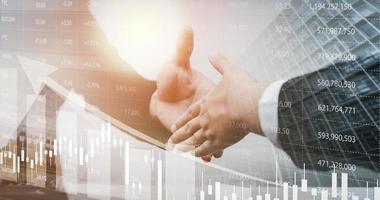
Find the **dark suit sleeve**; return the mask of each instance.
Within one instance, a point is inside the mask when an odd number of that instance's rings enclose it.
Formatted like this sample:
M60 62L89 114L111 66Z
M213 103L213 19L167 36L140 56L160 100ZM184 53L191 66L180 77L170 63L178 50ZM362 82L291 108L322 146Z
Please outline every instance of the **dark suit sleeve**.
M378 171L379 164L379 118L380 112L379 107L380 101L379 90L380 84L379 55L375 55L352 62L338 63L308 74L287 81L282 87L279 95L278 122L278 141L281 147L298 167L306 166L306 168L320 170L330 170L335 167L339 169L349 170L359 166Z

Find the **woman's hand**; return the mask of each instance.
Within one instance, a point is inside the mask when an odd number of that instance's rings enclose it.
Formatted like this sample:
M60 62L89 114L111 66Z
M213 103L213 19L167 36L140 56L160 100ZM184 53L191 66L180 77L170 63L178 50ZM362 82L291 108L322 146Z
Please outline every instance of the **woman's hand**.
M213 153L219 152L228 147L238 142L250 132L261 134L261 131L258 114L258 102L266 86L259 83L254 80L243 70L230 63L224 56L216 55L209 58L211 64L223 75L223 79L210 94L200 100L191 106L186 111L171 128L174 133L168 141L177 149L181 151L189 151L195 149L195 156L199 157L203 157Z
M179 38L177 52L173 59L166 64L159 73L157 81L157 91L152 95L150 105L150 112L152 116L156 118L168 129L172 126L177 119L193 104L206 96L215 86L213 83L200 73L192 68L190 60L194 44L192 28L185 28ZM203 160L210 161L212 157L221 157L223 152L217 152L212 155L212 154L202 157Z

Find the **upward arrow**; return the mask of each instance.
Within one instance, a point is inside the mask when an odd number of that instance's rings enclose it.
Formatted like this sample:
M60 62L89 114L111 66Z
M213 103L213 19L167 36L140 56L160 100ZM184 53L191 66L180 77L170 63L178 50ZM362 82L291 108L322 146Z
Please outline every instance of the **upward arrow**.
M21 123L23 119L29 111L36 100L38 98L43 86L49 75L57 70L58 70L58 68L38 61L21 56L18 56L21 66L28 80L32 87L33 91L31 95L29 93L28 99L25 110L22 108L19 112L19 116L18 120L17 125Z
M46 79L51 73L55 72L58 68L54 66L34 60L22 56L18 56L18 58L21 64L22 68L26 75L33 89L33 94L38 94L40 91Z
M5 114L9 114L7 112L11 112L8 117L0 116L1 123L7 126L0 126L0 147L1 147L7 144L9 140L14 138L13 134L17 133L17 129L23 120L38 96L47 77L59 68L37 61L22 56L18 56L21 66L26 75L27 78L31 85L33 90L33 94L28 93L21 89L12 94L16 95L8 101L4 98L0 99L0 104L7 107L5 109ZM29 97L30 102L29 104L27 100L26 108L19 109L18 104L17 98L23 98ZM16 81L17 83L17 77L15 77ZM2 87L7 87L6 85Z

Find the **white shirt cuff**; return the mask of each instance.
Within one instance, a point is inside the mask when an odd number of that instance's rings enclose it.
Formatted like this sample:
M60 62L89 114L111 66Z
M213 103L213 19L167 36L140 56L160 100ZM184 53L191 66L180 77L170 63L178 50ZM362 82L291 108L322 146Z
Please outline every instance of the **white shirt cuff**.
M264 135L272 142L275 146L280 147L280 146L277 139L278 121L278 103L279 95L282 85L287 81L283 80L277 80L279 81L274 82L267 87L259 101L259 115L260 125Z

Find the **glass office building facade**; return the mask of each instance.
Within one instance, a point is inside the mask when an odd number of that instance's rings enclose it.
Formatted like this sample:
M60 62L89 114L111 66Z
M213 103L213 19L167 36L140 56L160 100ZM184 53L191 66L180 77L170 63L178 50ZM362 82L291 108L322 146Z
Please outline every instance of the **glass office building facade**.
M267 180L292 183L294 172L299 180L303 168L296 169L288 158L281 158L276 148L271 149L270 142L262 140L249 146L250 150L228 149L224 156L231 156L233 151L240 157L210 165L180 158L127 136L119 130L114 130L116 140L108 140L95 157L91 157L91 138L96 142L93 134L103 134L105 122L96 120L69 106L62 108L62 99L54 94L51 88L46 87L39 95L44 97L36 101L16 132L18 136L0 149L4 153L13 152L12 156L5 156L0 175L4 179L19 183L54 189L83 197L113 197L131 199L155 199L174 196L176 192L186 196L197 196L203 189L209 199L216 193L214 183L222 184L222 196L244 189L245 193L256 194L267 185ZM288 91L290 95L288 102L281 102L284 112L281 116L301 120L302 132L336 132L342 135L353 130L360 133L359 138L368 144L379 143L372 138L379 133L379 92L380 69L379 64L380 26L380 0L246 0L240 1L228 0L221 3L217 1L205 10L219 6L227 8L235 7L239 12L250 11L248 5L273 3L273 9L280 13L242 55L239 64L257 79L267 83L282 79L289 79L306 74L302 79L295 79ZM0 4L0 65L18 72L15 87L8 90L21 91L11 104L0 104L0 121L4 122L13 115L8 114L29 103L26 97L33 94L30 84L22 71L18 54L59 68L67 77L62 81L62 85L94 99L100 105L116 105L112 113L126 119L129 125L137 127L145 133L163 129L156 121L150 121L148 107L150 97L155 88L155 83L140 80L109 44L94 18L88 9L89 1L85 0L8 0L2 0ZM376 172L341 169L336 169L350 173L350 187L365 186L365 180L369 180L371 188L378 177L378 165L374 165ZM331 185L331 175L323 172L306 171L309 187ZM346 114L344 121L323 121L324 116L341 116L341 112L326 112L326 105L346 107L355 107L355 115ZM73 158L67 156L69 151L64 148L66 158L55 159L54 148L63 140L67 148L71 137L73 144ZM121 148L124 141L129 141L130 151L130 185L125 186L126 158L122 158L125 150ZM45 160L37 166L21 161L17 170L15 157L21 155ZM236 24L224 24L231 29L250 30L250 18L245 15L247 22L236 20ZM377 148L367 153L355 148L352 155L365 158L378 156ZM63 113L66 119L79 127L73 128L66 123L58 126L57 113ZM244 166L239 172L219 168L218 164L229 167ZM157 194L159 169L161 169L161 193ZM337 141L324 141L339 152ZM56 133L58 128L69 136L60 138ZM312 148L318 142L312 138L306 138ZM308 126L309 118L318 121L314 127ZM5 80L10 83L0 68L0 81ZM81 166L79 158L81 145L84 149ZM289 105L295 107L294 112L285 113ZM270 183L269 191L273 194L277 189ZM287 128L298 127L295 122L288 124ZM252 156L251 151L256 151L262 158ZM96 186L102 182L105 193ZM331 169L331 165L319 167L323 170ZM191 1L202 5L207 1ZM108 81L103 81L104 74L108 74ZM345 164L346 160L342 157L338 162ZM112 185L122 189L111 190ZM325 97L316 101L314 96ZM319 70L322 75L311 73ZM8 124L2 122L1 129ZM35 150L41 157L34 156ZM2 103L5 95L0 95ZM279 159L274 161L272 154ZM279 160L279 173L276 171ZM300 104L300 98L306 102ZM305 195L303 199L312 199ZM329 101L332 94L334 101ZM160 168L157 163L162 160ZM104 149L112 149L104 153ZM125 73L131 77L125 78ZM78 148L74 148L76 141Z
M379 17L380 3L375 0L350 1L306 0L294 0L292 1L277 1L274 6L282 11L241 58L241 65L253 76L259 80L268 83L278 80L287 80L302 75L306 75L301 78L295 78L287 89L286 102L278 102L282 111L279 120L286 121L287 127L279 127L279 134L286 129L297 130L298 134L315 133L315 137L306 138L302 137L302 141L287 145L294 147L294 154L303 154L302 159L296 163L300 168L313 154L308 156L323 143L326 149L321 149L323 153L316 156L329 161L329 154L341 154L346 149L352 147L352 141L328 138L332 133L346 139L349 132L354 132L358 140L365 142L357 149L351 148L352 152L348 152L347 156L365 160L370 158L373 169L378 172L378 148L364 150L366 146L377 146L379 130L379 102L380 76L379 65L380 21ZM323 166L313 163L312 169L331 170L335 165ZM350 165L349 158L343 157L335 162ZM372 175L356 172L350 174L357 178ZM355 109L351 112L339 111L340 108ZM357 185L364 185L364 182L356 181ZM291 169L287 175L292 176ZM298 148L297 145L306 145ZM374 179L378 178L375 174Z
M361 57L375 54L379 52L379 37L380 31L379 12L380 6L378 1L374 0L353 1L301 0L296 0L292 1L277 1L274 6L283 10L252 45L248 51L240 59L243 66L256 77L260 77L264 81L269 82L275 80L292 77L309 72L314 71L325 66L341 61L355 61ZM265 68L261 67L265 64Z

